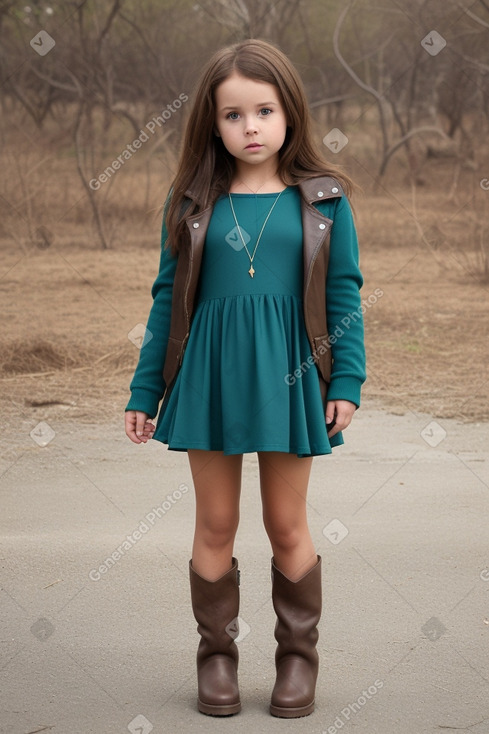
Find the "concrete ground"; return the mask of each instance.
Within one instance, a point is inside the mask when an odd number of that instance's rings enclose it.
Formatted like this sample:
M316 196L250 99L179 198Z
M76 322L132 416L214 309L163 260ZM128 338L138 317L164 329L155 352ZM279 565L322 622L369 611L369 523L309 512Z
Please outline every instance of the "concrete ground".
M274 678L274 618L270 594L270 551L261 518L256 455L245 455L241 522L235 550L241 569L240 685L243 709L236 717L217 719L197 713L195 655L198 638L189 602L188 564L193 528L194 499L186 453L169 452L159 442L136 447L123 435L122 422L89 426L51 419L39 427L25 420L9 438L1 463L2 584L1 597L1 733L108 734L163 732L307 732L311 734L419 734L458 730L479 734L489 733L489 424L469 425L419 414L393 415L368 405L358 412L341 448L314 461L309 496L310 525L318 551L323 557L324 610L320 626L320 670L315 711L310 717L288 721L271 717L267 709Z

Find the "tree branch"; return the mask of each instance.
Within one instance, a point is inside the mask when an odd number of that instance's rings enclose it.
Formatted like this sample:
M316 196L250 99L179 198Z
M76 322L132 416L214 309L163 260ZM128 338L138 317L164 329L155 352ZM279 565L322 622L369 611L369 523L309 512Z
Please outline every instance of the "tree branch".
M435 133L441 136L446 140L450 139L442 129L434 126L421 126L413 129L408 132L393 145L388 150L385 154L382 163L380 174L381 176L385 171L385 169L389 160L394 153L412 137L420 133L429 132Z
M340 52L338 40L341 28L345 19L351 8L354 4L355 0L351 1L342 11L335 27L333 35L333 43L334 53L348 74L352 77L356 84L373 96L377 99L379 103L383 102L381 95L378 91L366 83L360 78L346 61Z
M483 20L476 15L469 9L464 7L461 2L456 3L464 12L467 15L481 26L489 29L489 23Z

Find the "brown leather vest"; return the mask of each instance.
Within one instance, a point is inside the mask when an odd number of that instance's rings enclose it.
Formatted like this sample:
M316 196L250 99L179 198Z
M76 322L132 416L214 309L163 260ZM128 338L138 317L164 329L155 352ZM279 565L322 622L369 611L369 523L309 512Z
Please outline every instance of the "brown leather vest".
M340 183L330 177L320 176L305 180L297 186L300 190L303 233L304 277L303 286L303 308L307 334L319 373L323 400L325 400L332 367L331 348L323 348L329 344L327 330L326 307L326 279L328 264L330 235L332 220L322 215L312 203L344 196ZM181 365L190 331L207 228L212 215L213 207L208 207L194 215L187 217L186 221L190 234L190 247L182 248L179 253L173 288L170 332L163 372L167 392L171 388ZM187 191L185 196L195 199L191 191Z

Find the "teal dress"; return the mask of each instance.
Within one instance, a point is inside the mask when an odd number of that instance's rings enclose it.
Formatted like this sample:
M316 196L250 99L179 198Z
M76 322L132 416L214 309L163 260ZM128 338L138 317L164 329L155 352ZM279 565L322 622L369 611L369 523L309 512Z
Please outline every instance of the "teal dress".
M249 276L250 261L236 227L228 196L221 196L216 202L207 232L194 315L184 358L173 388L161 406L154 437L174 450L198 449L223 451L226 455L262 451L276 451L296 454L301 457L332 453L330 447L344 443L341 433L328 439L317 368L307 360L311 353L303 316L303 260L301 206L298 188L292 186L283 191L264 229L253 263L255 273L253 278ZM273 194L232 194L234 208L248 251L252 253L263 223L277 195ZM295 378L294 373L302 364L301 378Z

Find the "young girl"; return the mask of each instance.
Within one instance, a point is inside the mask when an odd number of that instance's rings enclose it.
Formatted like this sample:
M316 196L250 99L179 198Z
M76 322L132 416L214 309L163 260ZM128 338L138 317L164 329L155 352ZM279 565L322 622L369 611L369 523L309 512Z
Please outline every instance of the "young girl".
M358 405L365 372L357 239L347 195L352 192L349 179L321 158L312 141L310 119L302 83L288 59L274 45L258 40L248 40L216 52L205 68L196 89L177 172L164 209L160 269L152 290L154 301L147 325L148 333L131 386L132 396L126 408L126 433L134 443L145 443L153 437L174 450L187 451L195 489L196 503L195 532L189 570L192 607L201 637L197 653L198 710L217 716L236 714L241 708L237 679L238 653L236 642L239 607L239 571L233 548L238 523L243 453L257 452L264 523L272 548L272 600L276 615L276 680L269 709L273 716L295 718L313 712L318 669L317 628L321 612L321 557L317 555L308 527L306 498L312 459L343 443L341 431L348 426ZM162 399L157 425L152 423Z

